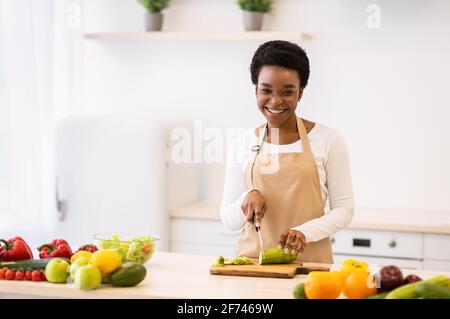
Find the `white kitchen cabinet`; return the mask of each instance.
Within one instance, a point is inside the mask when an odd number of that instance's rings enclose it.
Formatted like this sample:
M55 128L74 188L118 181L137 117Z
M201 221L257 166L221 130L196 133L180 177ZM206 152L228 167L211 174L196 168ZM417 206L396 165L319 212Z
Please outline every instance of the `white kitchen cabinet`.
M239 235L240 231L230 231L225 228L220 221L214 220L190 219L178 218L171 221L171 251L181 253L203 254L216 255L233 256L235 253L235 248Z
M429 270L432 271L446 271L446 272L450 271L450 261L437 260L433 260L425 259L424 261L424 265L423 269Z
M171 241L176 243L178 242L217 245L229 245L233 246L238 239L240 231L233 232L226 229L220 221L193 219L173 219L171 225Z
M425 256L426 259L450 261L450 235L430 234L426 234L424 238Z
M432 234L425 234L424 239L424 259L425 257L424 265L424 269L430 270L443 271L450 271L450 235Z
M217 245L200 244L178 243L173 243L171 246L171 250L172 252L192 254L204 255L215 256L226 256L230 257L235 255L235 246Z

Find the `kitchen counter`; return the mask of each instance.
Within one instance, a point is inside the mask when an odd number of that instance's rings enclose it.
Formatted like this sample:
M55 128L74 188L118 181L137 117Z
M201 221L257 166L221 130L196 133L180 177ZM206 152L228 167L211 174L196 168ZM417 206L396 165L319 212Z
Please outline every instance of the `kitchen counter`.
M247 277L220 276L210 275L208 270L217 256L207 256L171 253L157 252L147 266L148 273L146 279L136 287L126 288L118 288L104 285L95 290L89 291L84 291L65 284L53 284L45 282L14 281L0 280L0 297L10 297L59 298L174 298L184 299L189 298L216 299L281 298L292 298L292 291L295 285L306 281L307 275L298 275L292 279L261 278ZM402 270L405 275L413 273L418 275L424 279L443 273L417 270Z
M347 228L354 229L365 229L389 231L440 234L450 235L450 212L427 212L407 210L389 209L366 209L360 208L355 210L353 220ZM169 213L172 219L180 218L212 220L220 220L220 204L212 202L199 202L180 208L174 209Z

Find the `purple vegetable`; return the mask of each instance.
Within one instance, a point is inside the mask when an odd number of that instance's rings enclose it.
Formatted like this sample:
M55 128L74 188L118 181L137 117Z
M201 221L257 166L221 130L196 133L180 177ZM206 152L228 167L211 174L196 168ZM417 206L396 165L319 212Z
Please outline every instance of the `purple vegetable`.
M386 291L390 291L398 287L403 285L404 283L403 275L400 269L396 266L390 265L391 266L386 266L380 269L378 276L379 276L381 288L379 289L381 292Z
M422 279L416 275L412 274L409 275L404 278L404 284L408 284L420 281L422 281Z

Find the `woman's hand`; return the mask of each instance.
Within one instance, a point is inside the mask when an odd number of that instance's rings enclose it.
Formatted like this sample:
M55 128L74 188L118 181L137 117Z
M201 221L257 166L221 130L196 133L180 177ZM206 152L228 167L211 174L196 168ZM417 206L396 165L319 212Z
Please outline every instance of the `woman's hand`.
M305 235L301 232L296 230L290 229L283 232L280 237L279 244L279 249L284 248L284 252L287 254L290 250L291 254L293 254L300 253L300 254L304 251L306 244L306 239Z
M265 201L261 194L259 190L253 190L248 193L241 206L241 208L247 220L250 224L254 224L253 223L254 214L256 217L256 226L259 226L264 215L266 210L266 206Z

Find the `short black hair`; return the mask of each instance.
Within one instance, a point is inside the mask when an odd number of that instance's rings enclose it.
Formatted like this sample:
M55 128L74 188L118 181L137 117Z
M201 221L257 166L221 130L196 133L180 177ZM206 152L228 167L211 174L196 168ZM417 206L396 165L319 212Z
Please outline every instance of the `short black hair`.
M272 65L284 67L289 69L296 70L298 73L301 88L305 88L308 82L310 71L309 60L304 50L297 44L281 40L272 40L274 41L269 41L259 46L253 56L250 68L251 76L251 80L255 86L258 82L258 78L261 68L266 65Z

